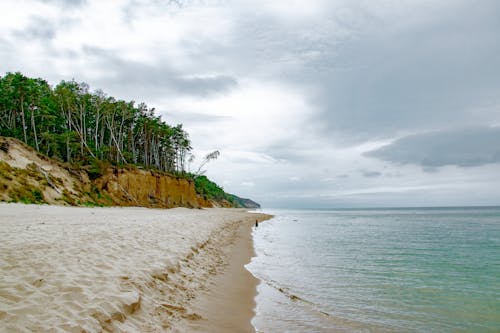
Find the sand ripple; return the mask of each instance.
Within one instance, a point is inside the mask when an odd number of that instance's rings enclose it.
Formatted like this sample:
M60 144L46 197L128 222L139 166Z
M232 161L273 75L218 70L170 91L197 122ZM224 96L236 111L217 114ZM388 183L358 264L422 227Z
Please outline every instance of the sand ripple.
M136 208L79 208L47 206L0 204L0 328L10 332L143 332L176 331L176 323L183 319L196 320L201 319L200 315L190 310L190 302L199 290L206 288L205 282L211 274L215 274L224 264L224 255L221 249L234 235L239 223L244 220L254 219L255 215L239 210L212 209L208 210L190 210L181 208L169 210L160 210Z

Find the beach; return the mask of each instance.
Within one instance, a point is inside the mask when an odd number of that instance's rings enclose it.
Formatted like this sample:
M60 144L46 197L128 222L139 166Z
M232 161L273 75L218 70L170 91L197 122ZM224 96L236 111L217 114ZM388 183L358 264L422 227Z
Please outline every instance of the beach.
M192 332L254 332L250 322L254 313L257 280L244 268L253 254L251 231L256 219L265 220L268 215L251 213L241 209L192 209L178 208L169 210L138 208L91 208L36 205L0 204L0 329L10 332Z

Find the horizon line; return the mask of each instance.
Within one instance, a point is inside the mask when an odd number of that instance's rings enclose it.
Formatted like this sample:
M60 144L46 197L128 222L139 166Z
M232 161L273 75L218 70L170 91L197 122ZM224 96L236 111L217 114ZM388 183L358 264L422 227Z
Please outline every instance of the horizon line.
M407 209L443 209L464 208L468 209L479 208L500 208L500 204L498 205L474 205L454 206L452 205L446 206L391 206L361 207L262 207L259 209L287 209L310 210L359 210L382 209L402 209L400 210Z

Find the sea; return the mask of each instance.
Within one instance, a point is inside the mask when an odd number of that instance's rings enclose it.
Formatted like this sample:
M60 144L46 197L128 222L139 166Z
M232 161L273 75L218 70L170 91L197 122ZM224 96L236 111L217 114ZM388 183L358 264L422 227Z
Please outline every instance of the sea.
M258 332L486 332L500 332L500 207L452 208L342 209L307 210L263 210L276 216L253 229L253 236L256 255L246 267L261 281L256 299L256 315L251 322Z

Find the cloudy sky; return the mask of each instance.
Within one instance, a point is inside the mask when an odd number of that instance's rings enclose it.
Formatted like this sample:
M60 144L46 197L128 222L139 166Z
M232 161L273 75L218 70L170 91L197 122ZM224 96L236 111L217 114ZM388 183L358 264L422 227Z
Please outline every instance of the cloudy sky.
M198 157L218 148L222 157L208 165L206 174L230 192L256 200L266 207L322 207L476 205L500 204L500 2L495 0L468 1L456 0L304 0L272 1L264 0L212 1L152 0L94 1L46 0L40 1L0 1L0 76L9 71L20 71L27 75L47 79L51 84L74 78L118 98L145 102L159 111L168 123L183 123L190 134Z

